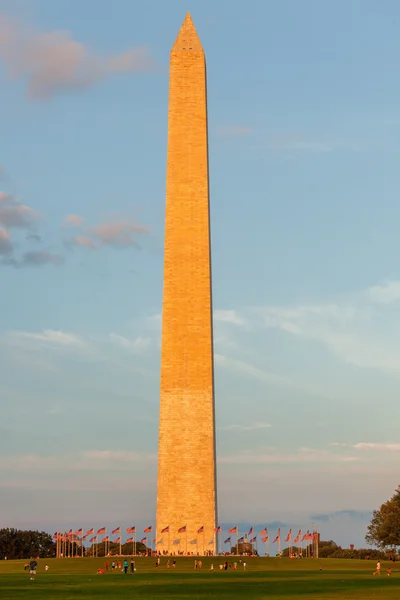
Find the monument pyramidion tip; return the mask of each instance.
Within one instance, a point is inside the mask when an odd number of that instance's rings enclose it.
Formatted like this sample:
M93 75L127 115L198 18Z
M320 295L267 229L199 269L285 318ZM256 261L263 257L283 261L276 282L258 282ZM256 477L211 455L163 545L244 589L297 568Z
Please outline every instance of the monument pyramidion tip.
M190 51L195 52L203 52L203 48L199 37L190 14L189 12L188 12L182 25L179 32L175 42L172 48L172 52Z

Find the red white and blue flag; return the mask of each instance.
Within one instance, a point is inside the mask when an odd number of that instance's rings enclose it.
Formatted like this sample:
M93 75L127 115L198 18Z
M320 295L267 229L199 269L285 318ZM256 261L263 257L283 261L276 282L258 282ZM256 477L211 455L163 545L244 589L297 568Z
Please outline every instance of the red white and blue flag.
M112 530L112 535L120 534L121 532L121 531L120 527L115 528L117 529Z
M183 526L178 529L178 533L185 533L186 531L186 526L187 525Z
M152 532L152 526L149 526L144 529L144 533L148 533Z
M132 534L136 533L136 528L134 525L133 527L129 527L126 529L126 533L128 534Z
M204 526L201 526L197 531L198 534L204 533Z
M235 526L234 527L229 529L228 532L230 534L236 533L238 532L238 528L239 527Z
M161 530L161 533L169 533L169 526L165 527L165 528Z

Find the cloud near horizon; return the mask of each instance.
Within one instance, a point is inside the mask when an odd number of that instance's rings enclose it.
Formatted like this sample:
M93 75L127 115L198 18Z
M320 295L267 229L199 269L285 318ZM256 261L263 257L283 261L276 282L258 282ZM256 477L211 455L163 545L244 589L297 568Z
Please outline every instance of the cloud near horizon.
M9 74L10 79L21 79L27 82L29 98L35 100L47 100L59 93L86 89L110 76L123 73L148 71L154 69L154 63L149 54L148 50L144 45L132 48L120 54L105 56L97 55L87 46L73 39L68 31L53 31L42 33L0 13L0 59Z

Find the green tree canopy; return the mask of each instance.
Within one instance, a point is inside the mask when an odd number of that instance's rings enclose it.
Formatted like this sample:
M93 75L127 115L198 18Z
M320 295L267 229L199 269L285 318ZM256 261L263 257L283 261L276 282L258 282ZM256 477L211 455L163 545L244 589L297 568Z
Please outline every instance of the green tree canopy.
M383 549L388 548L395 548L400 546L400 485L396 490L393 496L378 509L373 511L372 519L367 530L366 541L372 545L374 544Z
M27 558L32 556L51 557L55 556L55 545L50 534L45 532L20 530L12 528L0 529L0 558L16 559Z

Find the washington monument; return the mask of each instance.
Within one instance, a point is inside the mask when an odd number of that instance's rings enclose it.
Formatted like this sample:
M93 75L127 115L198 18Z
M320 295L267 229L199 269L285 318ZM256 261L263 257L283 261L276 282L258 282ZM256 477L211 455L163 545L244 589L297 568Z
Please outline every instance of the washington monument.
M157 507L156 523L157 551L215 551L216 495L213 346L210 238L206 72L205 54L189 13L185 19L170 53L170 66L164 263L164 282L162 316L162 339Z

